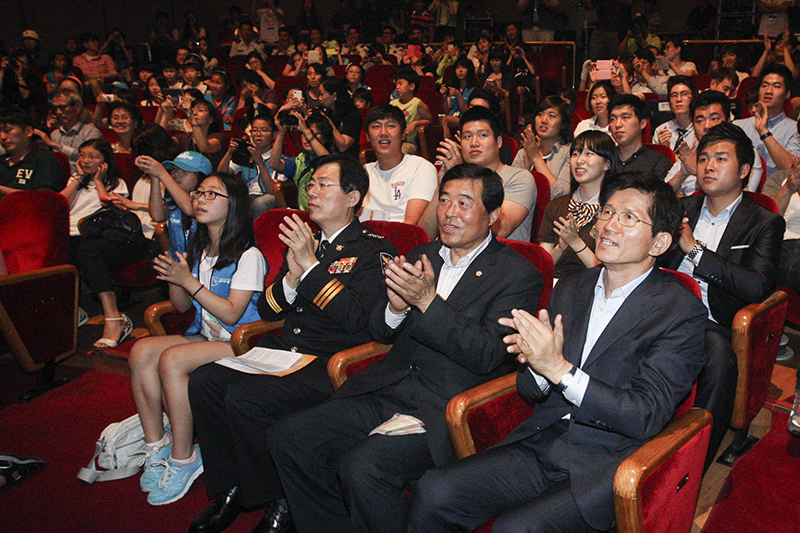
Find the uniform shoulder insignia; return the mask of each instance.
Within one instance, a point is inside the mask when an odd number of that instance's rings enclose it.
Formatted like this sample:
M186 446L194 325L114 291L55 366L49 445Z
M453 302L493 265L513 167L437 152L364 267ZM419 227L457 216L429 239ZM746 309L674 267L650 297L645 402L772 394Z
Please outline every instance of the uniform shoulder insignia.
M362 230L362 234L363 234L369 237L380 239L385 239L385 237L374 233L365 228Z

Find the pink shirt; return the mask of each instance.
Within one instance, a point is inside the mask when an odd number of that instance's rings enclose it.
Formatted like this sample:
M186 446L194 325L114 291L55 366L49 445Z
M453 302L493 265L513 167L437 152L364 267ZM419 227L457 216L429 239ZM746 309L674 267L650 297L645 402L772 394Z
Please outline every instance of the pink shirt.
M110 56L103 54L91 57L85 53L73 58L73 65L81 70L86 78L103 78L111 76L116 73L116 68L113 60Z

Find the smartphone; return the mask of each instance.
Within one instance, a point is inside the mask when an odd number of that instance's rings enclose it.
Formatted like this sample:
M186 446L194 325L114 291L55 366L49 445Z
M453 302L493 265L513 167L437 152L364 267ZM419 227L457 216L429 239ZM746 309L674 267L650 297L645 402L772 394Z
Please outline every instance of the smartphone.
M321 56L319 51L317 50L310 50L308 53L308 63L319 63L321 60Z
M106 103L114 102L115 100L115 95L111 94L103 94L99 95L99 100Z
M610 80L611 78L613 66L613 60L599 60L595 62L596 72L596 78L598 81L603 80Z
M305 99L304 98L303 91L298 89L293 89L290 94L290 98L292 98L301 102Z

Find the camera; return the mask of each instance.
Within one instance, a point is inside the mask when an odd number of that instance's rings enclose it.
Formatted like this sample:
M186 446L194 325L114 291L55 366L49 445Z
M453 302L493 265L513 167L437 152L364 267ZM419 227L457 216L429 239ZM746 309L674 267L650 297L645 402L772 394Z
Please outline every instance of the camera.
M231 156L231 161L236 164L243 167L249 166L252 161L251 153L247 149L255 146L244 139L236 139L231 142L236 143L236 147Z
M298 119L290 113L289 109L284 109L278 113L276 117L281 124L286 127L298 126Z

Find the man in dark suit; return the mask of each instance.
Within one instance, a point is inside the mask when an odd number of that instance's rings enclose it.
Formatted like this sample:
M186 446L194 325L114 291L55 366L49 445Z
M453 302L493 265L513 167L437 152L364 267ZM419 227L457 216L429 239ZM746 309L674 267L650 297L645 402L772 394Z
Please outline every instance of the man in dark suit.
M624 172L605 181L600 196L601 207L596 228L597 257L604 265L560 279L553 292L547 311L541 311L538 318L518 309L500 322L519 331L504 339L523 365L517 376L519 394L536 405L533 415L511 433L501 445L426 474L412 491L408 532L470 531L499 513L492 532L608 531L614 525L613 480L618 464L670 422L679 403L686 398L703 361L704 307L676 278L655 268L656 257L668 250L681 221L681 207L671 188L657 177Z
M659 265L691 274L699 282L704 302L708 309L706 352L707 363L699 376L696 405L710 411L714 419L707 464L711 462L724 436L731 418L736 390L738 370L736 356L731 345L731 326L734 316L743 306L764 300L775 287L785 224L782 217L763 208L742 191L748 179L754 160L752 143L743 130L732 123L722 123L708 130L697 147L697 170L698 186L705 194L683 198L686 215L682 224L677 248L662 258Z
M333 393L327 373L327 362L335 352L371 341L368 326L369 312L385 293L383 286L382 260L390 260L396 253L394 246L382 237L372 234L362 227L355 215L368 189L369 179L362 166L349 156L337 155L321 158L308 186L310 219L319 225L322 233L315 235L297 215L285 218L278 235L287 246L284 262L273 284L265 290L258 302L260 317L269 321L285 319L282 337L266 334L259 342L260 346L301 352L318 356L307 366L284 377L245 374L216 364L205 365L191 374L189 386L189 396L203 453L207 493L216 501L192 523L191 532L221 531L234 520L242 508L268 504L261 526L265 532L286 518L286 505L264 436L269 427L283 415L321 403Z
M327 403L285 419L272 430L268 443L299 533L377 532L402 532L407 488L429 468L455 460L456 456L445 422L445 406L454 395L503 374L508 358L502 338L513 331L497 322L514 309L535 310L542 285L541 273L520 255L495 240L489 229L498 216L503 199L503 182L494 171L472 164L459 164L443 176L437 214L441 240L414 248L408 258L399 257L386 268L387 300L373 309L369 326L376 341L395 344L385 359L350 377ZM375 429L395 417L394 423L408 430L400 434L374 433Z

